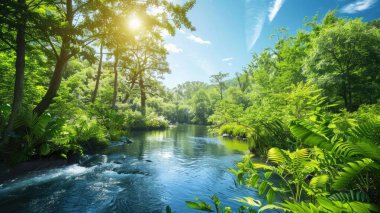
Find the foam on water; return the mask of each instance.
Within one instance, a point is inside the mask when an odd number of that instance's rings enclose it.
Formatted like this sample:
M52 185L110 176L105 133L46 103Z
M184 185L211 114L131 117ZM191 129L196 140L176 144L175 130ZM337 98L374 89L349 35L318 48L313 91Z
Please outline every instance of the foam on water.
M31 176L27 176L23 178L14 180L8 183L6 183L0 186L0 193L8 192L11 191L15 190L45 183L56 179L60 177L64 177L67 178L79 176L86 173L90 172L93 168L93 167L88 168L80 166L76 164L74 165L68 166L64 168L55 169L45 172L47 173L42 173Z

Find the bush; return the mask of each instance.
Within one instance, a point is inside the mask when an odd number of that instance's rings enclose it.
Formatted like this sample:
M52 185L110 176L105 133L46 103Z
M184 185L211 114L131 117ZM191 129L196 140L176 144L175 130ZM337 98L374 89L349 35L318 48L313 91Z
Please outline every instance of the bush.
M145 117L144 117L140 114L135 114L135 116L133 120L130 125L131 125L130 128L136 130L147 130L164 129L169 127L169 121L167 120L162 116L158 116L152 113Z
M228 123L230 124L225 124L219 128L219 134L227 134L231 136L235 136L243 138L250 138L252 135L252 130L249 128L238 124L232 123Z
M106 139L106 132L104 127L99 124L96 120L91 120L85 117L81 117L81 118L74 122L73 125L74 134L72 136L71 140L83 148L85 152L92 152L100 150L108 146L109 142Z

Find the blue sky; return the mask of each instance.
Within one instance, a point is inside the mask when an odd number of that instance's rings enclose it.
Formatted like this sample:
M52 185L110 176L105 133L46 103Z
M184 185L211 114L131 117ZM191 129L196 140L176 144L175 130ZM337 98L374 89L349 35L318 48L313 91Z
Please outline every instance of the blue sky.
M380 18L380 0L197 0L195 7L190 11L189 17L197 31L180 30L174 37L166 36L165 41L169 54L168 59L172 73L165 76L164 84L170 88L186 81L209 81L209 76L218 72L228 72L232 78L235 72L240 72L244 66L249 63L252 53L260 53L264 48L272 47L276 40L269 37L276 33L276 29L283 27L288 28L288 34L293 35L303 27L305 16L312 17L318 13L321 18L329 10L337 9L339 16L352 18L361 17L366 21ZM171 0L178 4L185 0Z

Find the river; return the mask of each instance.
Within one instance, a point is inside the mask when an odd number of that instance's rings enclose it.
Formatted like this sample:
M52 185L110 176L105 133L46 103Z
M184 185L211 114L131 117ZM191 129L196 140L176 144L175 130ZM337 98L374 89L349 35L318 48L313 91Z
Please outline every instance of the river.
M36 172L25 177L19 178L0 186L0 212L125 212L163 212L168 204L174 212L195 212L193 210L186 208L185 200L194 200L195 196L210 202L212 194L217 194L224 204L237 208L240 204L230 198L246 196L257 197L256 191L240 186L235 186L233 174L226 170L233 167L248 150L247 143L212 137L204 126L186 125L180 125L171 129L160 131L143 131L131 133L130 137L134 142L130 144L115 142L101 154L86 157L82 163L44 171Z

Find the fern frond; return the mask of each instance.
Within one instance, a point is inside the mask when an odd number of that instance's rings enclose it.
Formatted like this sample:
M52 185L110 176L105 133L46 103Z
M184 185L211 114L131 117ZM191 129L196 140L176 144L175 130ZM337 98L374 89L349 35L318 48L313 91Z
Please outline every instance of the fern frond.
M355 201L364 202L370 202L370 200L367 194L360 191L355 192L355 191L350 190L350 192L348 193L337 193L330 196L329 197L330 200L334 201L351 202Z
M316 188L323 188L329 180L329 176L327 175L320 175L322 176L317 176L312 178L309 184L310 187L315 189Z
M283 163L287 160L287 157L283 151L278 148L271 148L268 152L268 160L276 164L280 164Z
M362 123L359 125L351 129L350 128L349 134L351 137L358 138L366 138L372 140L373 140L379 137L380 135L380 122L378 121L374 121L370 120Z
M309 153L308 149L298 149L292 153L290 154L292 155L290 155L292 159L303 160L305 160L309 158Z
M334 181L333 186L333 188L338 190L342 189L350 184L350 182L359 176L362 172L364 170L370 169L373 164L374 166L374 161L368 158L364 158L364 159L353 162L350 162L345 166L343 168L344 171L340 172L338 172L338 175Z
M336 143L335 143L332 149L333 153L334 153L338 156L342 156L346 158L351 157L360 153L360 152L354 144L347 142L338 142Z

